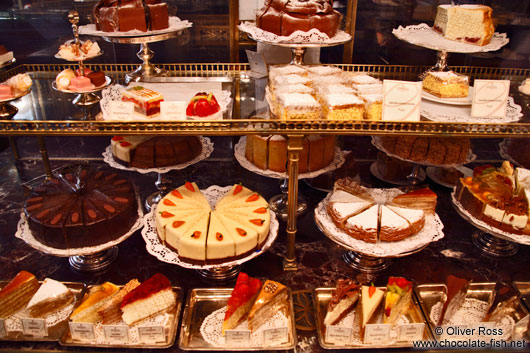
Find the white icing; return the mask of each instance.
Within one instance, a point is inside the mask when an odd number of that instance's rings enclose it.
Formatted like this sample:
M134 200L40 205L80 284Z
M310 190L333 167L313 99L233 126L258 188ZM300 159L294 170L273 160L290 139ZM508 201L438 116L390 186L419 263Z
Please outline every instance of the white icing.
M339 73L342 71L340 68L331 66L310 66L306 69L311 73L323 76L331 75Z
M46 278L43 283L31 299L27 306L29 308L49 298L57 297L65 293L69 292L69 289L63 284L50 278Z
M299 83L297 84L292 84L283 86L276 88L274 92L277 94L296 93L309 93L307 94L313 93L313 89L303 84Z
M363 228L366 230L376 230L378 221L378 211L379 205L375 205L361 213L355 216L351 217L347 220L346 224L351 227L358 227Z
M344 93L349 94L353 94L356 92L351 88L339 83L340 84L334 83L332 83L327 85L323 85L318 88L319 93L324 94L330 93L339 94Z
M449 4L446 4L442 5L438 5L439 8L447 9L452 8L458 8L458 7L466 9L489 9L489 7L484 5L472 4L454 5Z
M373 103L382 102L383 98L383 95L378 93L374 93L376 94L367 94L361 95L361 98L367 102L369 103Z
M332 203L331 207L335 213L339 216L341 220L351 215L355 214L364 209L370 205L370 203L365 201L360 201L362 202L339 203Z
M275 67L271 67L270 70L269 75L269 79L273 80L276 76L283 75L287 75L294 74L303 75L307 73L307 71L301 67L294 65L285 65L287 66Z
M422 210L418 210L388 205L390 206L386 206L389 208L400 216L408 220L411 224L420 221L423 217L424 219L424 211Z
M294 93L290 93L288 94L283 94L278 96L280 103L283 107L312 107L319 108L319 104L314 97L308 94Z
M335 106L354 105L364 105L364 102L357 96L353 94L339 93L332 93L324 96L323 99L326 105L333 107Z
M370 290L370 286L362 286L361 294L362 314L362 327L364 327L373 314L375 310L379 305L384 295L384 291L376 287L374 292L370 298L369 292Z
M354 75L350 77L350 81L356 84L379 84L380 82L380 80L368 75L364 74L357 74L359 75Z
M458 78L463 78L463 76L457 74L452 71L445 71L447 72L441 71L433 71L426 73L429 75L435 76L441 79Z
M288 75L279 75L274 78L273 83L274 81L274 86L280 86L292 84L305 84L310 83L310 79L306 77L299 75L295 74L292 74Z
M335 191L334 191L329 200L330 203L337 202L359 202L366 201L359 197L352 194L344 191L342 190L337 190Z
M381 209L381 228L386 227L384 228L401 229L409 228L409 224L406 219L394 212L386 206L382 204Z
M375 84L352 84L352 88L357 91L358 94L378 94L376 93L382 94L383 92L383 84L379 83Z

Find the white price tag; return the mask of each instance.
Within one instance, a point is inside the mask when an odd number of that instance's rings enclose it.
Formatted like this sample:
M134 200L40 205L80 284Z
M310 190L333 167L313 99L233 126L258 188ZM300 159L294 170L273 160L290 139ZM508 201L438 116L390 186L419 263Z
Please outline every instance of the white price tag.
M110 101L110 120L130 120L133 118L134 110L134 103L130 102L114 101Z
M369 344L384 344L388 342L391 328L391 324L367 324L365 327L364 343Z
M225 341L227 346L230 347L249 347L250 345L250 330L225 330Z
M103 328L106 340L111 343L116 343L121 344L128 343L129 339L128 331L128 327L124 325L103 325Z
M281 328L268 329L263 331L263 339L264 345L269 346L276 346L284 344L288 342L288 328L286 327L279 327Z
M45 321L44 319L36 319L22 318L21 321L23 330L23 334L26 335L37 337L43 337L47 336L47 330L46 326Z
M399 332L398 341L408 341L406 342L413 341L422 340L424 331L425 325L424 323L415 323L411 324L401 325L398 328Z
M509 94L510 82L509 80L483 80L477 79L474 81L473 96L471 114L472 117L499 117L501 118L506 116L507 100Z
M7 330L5 325L5 321L4 319L0 319L0 337L4 337L7 336Z
M340 345L347 344L351 342L352 338L353 329L349 327L344 327L333 325L326 326L325 342Z
M187 103L183 101L161 101L160 106L161 118L165 120L186 120L186 109Z
M250 75L251 77L258 78L266 77L268 74L268 70L263 53L246 50L246 53L251 70Z
M94 326L92 323L79 323L69 322L70 334L71 332L72 339L77 340L86 341L93 340L95 339Z
M142 326L138 327L138 331L139 337L140 342L145 343L153 344L154 343L165 342L164 326Z
M383 80L383 100L382 121L420 121L420 108L422 89L422 82L401 81L393 80Z

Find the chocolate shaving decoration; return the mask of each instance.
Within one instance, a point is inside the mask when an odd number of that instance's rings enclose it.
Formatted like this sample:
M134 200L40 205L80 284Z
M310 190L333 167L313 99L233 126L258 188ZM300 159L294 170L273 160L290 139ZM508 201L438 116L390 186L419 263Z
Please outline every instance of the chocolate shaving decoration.
M334 308L343 298L347 297L351 297L357 295L359 291L360 285L348 279L342 279L338 281L336 289L333 291L331 299L328 305L328 308Z

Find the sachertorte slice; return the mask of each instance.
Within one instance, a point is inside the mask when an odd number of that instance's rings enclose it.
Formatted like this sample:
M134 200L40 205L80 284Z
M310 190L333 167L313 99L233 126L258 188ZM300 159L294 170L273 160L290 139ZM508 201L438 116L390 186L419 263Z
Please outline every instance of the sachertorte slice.
M158 272L150 278L143 282L124 297L120 307L122 314L122 320L129 326L154 315L171 309L176 306L176 295L172 288L171 284L168 278Z
M278 312L286 313L288 309L288 290L286 286L278 282L266 280L261 289L248 315L248 326L251 332L254 332Z
M341 320L350 312L354 309L356 303L359 297L360 291L360 285L348 279L338 280L336 288L332 291L332 296L328 304L327 311L324 321L324 326L333 325L337 324Z
M412 282L402 277L389 277L385 301L384 323L394 325L402 314L404 314L408 311L412 301Z
M465 300L470 283L468 280L451 275L448 275L446 281L446 291L445 295L446 297L437 325L447 324L453 316L463 304Z
M74 294L63 284L55 280L48 278L47 277L29 302L27 308L32 317L39 318L44 317L49 314L58 311L74 301Z
M384 291L378 288L373 285L369 286L362 286L361 291L361 308L362 306L361 315L361 328L364 329L366 325L371 318L381 302L384 295Z
M94 323L98 321L99 317L97 312L113 294L119 292L119 287L110 282L106 282L101 285L97 285L90 288L89 292L85 295L82 302L73 312L70 317L71 322L77 322Z
M21 271L5 286L0 291L0 318L7 318L14 314L26 306L39 287L39 283L34 275L26 271Z
M132 279L108 300L97 312L102 324L106 325L120 322L122 313L121 314L120 306L125 296L134 289L140 285L140 282L136 279Z
M228 301L225 316L222 327L222 333L225 334L225 330L233 329L246 318L261 288L262 284L259 279L248 276L246 273L240 272L236 281L235 286Z

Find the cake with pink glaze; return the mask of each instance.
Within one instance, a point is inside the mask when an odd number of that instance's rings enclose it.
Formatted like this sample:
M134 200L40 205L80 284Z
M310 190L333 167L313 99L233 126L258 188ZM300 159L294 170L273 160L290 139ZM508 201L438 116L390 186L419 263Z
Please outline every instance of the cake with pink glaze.
M73 91L77 91L81 92L84 91L88 91L94 89L95 87L91 82L91 81L88 77L82 76L79 76L71 78L69 87L67 88Z
M0 100L2 100L9 99L14 97L13 92L11 86L4 84L0 84Z

